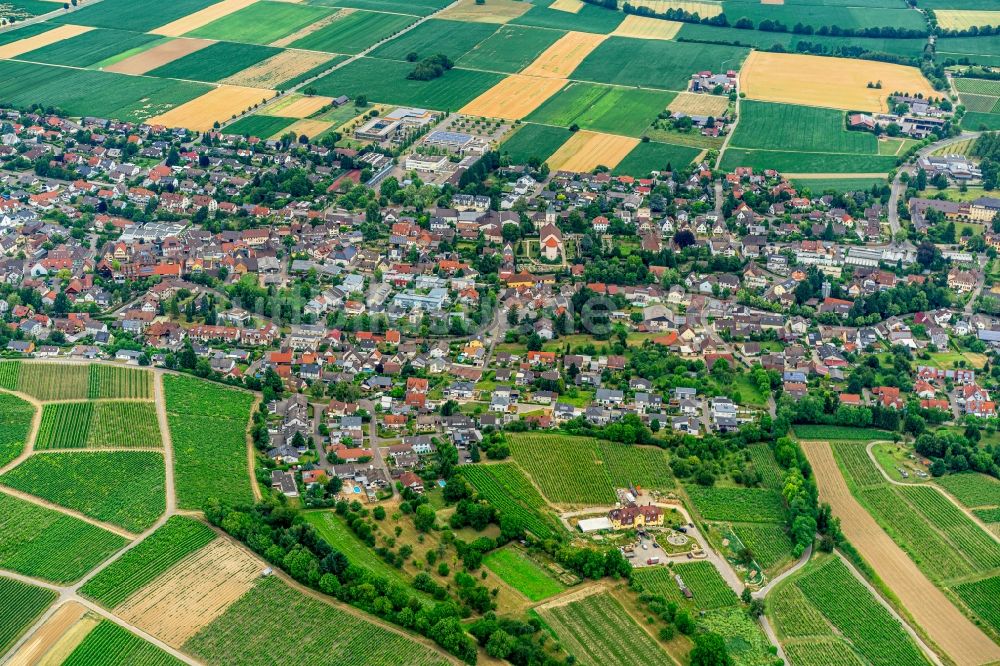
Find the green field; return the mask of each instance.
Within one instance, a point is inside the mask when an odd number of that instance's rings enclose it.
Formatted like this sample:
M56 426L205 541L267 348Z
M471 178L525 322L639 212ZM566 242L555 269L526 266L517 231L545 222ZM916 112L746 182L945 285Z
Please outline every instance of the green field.
M417 16L425 16L433 13L450 4L444 0L420 0L416 2L407 2L403 0L309 0L309 4L323 6L352 8L406 14Z
M19 377L22 364L20 361L0 361L0 388L13 391L18 389Z
M513 434L508 437L513 458L530 476L549 500L556 503L594 505L608 505L614 503L615 497L608 471L604 466L598 464L598 457L591 439L553 435Z
M493 35L497 29L496 25L485 23L474 23L435 19L430 19L404 34L380 46L371 53L373 57L397 60L406 60L409 55L415 53L418 60L434 55L441 54L448 56L451 60L456 61L475 47L479 43Z
M0 577L0 597L4 602L0 607L0 654L4 654L17 640L42 614L57 599L57 594L50 590L30 585L8 578Z
M444 666L450 663L441 654L394 631L390 631L360 617L290 588L275 576L261 581L220 616L184 644L183 649L206 663L237 663L243 666L271 666L292 660L297 663L364 664L371 666ZM280 621L261 622L260 618L280 618Z
M91 364L89 368L89 380L88 399L153 399L153 373L147 370L101 364Z
M266 139L277 134L295 122L294 118L277 117L262 115L250 115L240 119L226 127L226 133L253 136Z
M701 153L701 149L687 146L668 144L650 141L641 143L634 148L613 170L613 174L617 175L621 174L636 177L647 177L651 171L664 171L687 166Z
M883 178L843 178L837 179L815 178L793 180L793 185L800 190L808 189L814 194L820 194L831 190L838 193L853 191L870 191L873 185L885 185L887 181Z
M987 475L972 472L957 474L949 474L935 479L936 483L943 487L958 499L963 504L969 507L994 506L1000 504L1000 481Z
M983 130L990 131L995 131L1000 130L1000 114L990 113L975 113L969 112L963 117L962 128L974 131L979 131Z
M532 26L560 30L567 30L605 34L612 32L625 18L623 14L588 4L584 4L577 13L573 13L550 9L539 5L534 6L526 13L510 22L511 24Z
M409 585L409 578L404 572L391 566L379 557L348 528L341 518L331 511L316 511L303 514L306 522L314 527L322 538L334 548L344 554L352 564L367 570L375 574L404 585Z
M701 516L707 520L742 522L749 523L784 523L785 513L782 497L777 491L755 488L729 487L706 487L690 485L686 487L688 495Z
M731 146L742 148L812 152L846 153L872 155L877 153L877 141L873 133L849 131L845 130L845 113L841 111L795 105L744 100L741 104L739 122L731 140Z
M40 400L64 400L85 399L89 397L90 375L89 366L47 363L25 363L21 366L18 382L17 390Z
M813 425L798 424L793 426L794 433L799 439L810 440L855 440L868 442L874 440L892 440L891 432L870 428L859 428L843 426Z
M410 25L416 20L412 16L362 11L358 11L337 20L292 43L291 46L295 48L346 54L356 54ZM406 39L408 33L399 39ZM395 40L385 46L394 44Z
M74 582L126 544L126 540L120 536L58 512L0 493L0 568L58 583Z
M829 639L833 634L829 627L817 625L812 614L818 612L832 624L841 638L846 640L874 666L922 665L927 663L921 652L906 633L902 626L889 612L851 573L840 559L833 557L807 568L804 573L793 578L794 585L812 607L798 611L779 605L775 618L780 635L789 635L785 625L793 626L792 635L816 635ZM773 611L776 605L773 600L769 605ZM793 586L790 582L779 590Z
M737 70L749 51L745 48L729 46L614 37L609 37L588 55L571 75L571 79L604 83L681 91L686 90L691 73L706 69L717 70L721 62L728 61L727 68Z
M123 603L132 595L188 555L198 550L216 538L215 532L206 525L193 519L180 516L171 516L167 522L139 544L87 582L80 590L82 594L108 608L113 608Z
M213 0L172 0L168 3L156 2L152 0L103 0L99 3L83 7L77 11L59 16L54 21L69 24L110 28L140 32L149 31L200 10L214 3Z
M23 450L29 434L34 413L34 407L29 403L9 394L0 394L0 468L16 458Z
M896 167L897 157L891 156L837 154L754 150L731 148L726 150L722 163L722 170L731 170L741 166L750 167L757 170L772 169L791 174L800 173L862 173L867 174L886 173Z
M227 42L218 42L148 72L148 76L173 78L212 82L217 82L275 55L282 51L278 48L241 43ZM289 6L297 6L284 3L273 3Z
M160 448L162 444L154 405L150 403L134 402L71 402L45 405L35 445L36 450L77 448Z
M991 35L989 36L952 37L941 37L936 44L936 50L943 59L950 57L956 59L967 58L974 63L994 66L1000 64L1000 36ZM996 9L995 3L990 9Z
M251 502L253 497L248 461L246 434L253 398L252 394L181 375L164 375L163 381L174 452L175 480L178 508L201 509L207 501L213 498L232 503Z
M912 486L893 489L904 499L931 525L941 531L957 552L970 562L975 571L982 572L1000 567L1000 544L975 523L936 489L926 486Z
M184 36L266 45L289 35L321 19L331 13L330 9L318 6L261 0L188 33Z
M719 634L725 638L728 652L735 666L769 666L776 663L771 651L771 646L759 624L749 616L742 607L732 606L708 611L696 619L697 626L701 629Z
M580 128L631 136L639 137L664 110L675 95L667 92L607 86L576 82L572 82L544 103L526 118L530 122L566 127L576 123Z
M614 487L627 487L632 486L647 489L669 490L676 486L669 467L669 455L663 450L655 447L630 445L601 441L594 441L597 451L598 457L602 462Z
M285 81L275 87L280 90L286 90L310 79L329 69L338 63L345 60L349 57L345 55L337 55L331 57L331 59L286 81Z
M477 465L461 466L460 474L473 486L479 495L501 511L506 520L513 520L536 536L543 539L551 537L556 530L555 523L547 514L545 501L516 465L509 463L490 465Z
M439 78L429 81L415 81L406 78L415 66L411 63L371 58L361 58L318 80L312 85L320 95L345 95L351 98L365 96L371 102L410 105L442 111L454 111L463 106L496 84L504 77L499 74L458 69L452 69Z
M566 33L560 31L541 29L524 26L505 25L501 27L498 31L466 53L458 62L459 66L477 69L515 73L520 71L529 65L546 49Z
M546 624L559 638L561 645L582 664L601 664L607 666L658 666L672 661L655 641L642 629L613 597L606 593L597 593L564 605L536 609Z
M855 6L839 6L835 3L822 3L778 5L766 5L750 0L727 0L723 3L724 11L731 24L735 24L740 18L750 18L756 26L761 21L767 19L780 22L788 26L789 30L795 25L799 23L819 29L823 26L856 29L889 26L899 28L926 31L926 26L920 14L899 5L893 8L880 7L876 10L859 3Z
M780 490L783 486L784 471L778 465L768 444L755 444L748 447L751 461L755 470L761 474L762 478L762 482L765 487Z
M543 162L554 153L566 141L570 138L571 133L566 129L541 125L524 124L501 145L500 151L509 155L513 164L524 164L533 159Z
M768 570L788 560L792 552L793 545L783 525L768 523L745 524L737 523L731 526L736 535L750 551L758 565L764 570Z
M500 578L509 585L520 592L531 601L540 601L563 591L566 587L550 575L541 567L528 557L521 549L511 547L493 551L484 558L483 563Z
M185 663L165 651L123 628L111 620L102 619L98 625L93 629L63 662L63 666L131 666L137 664L144 666L180 666Z
M0 478L2 484L80 512L88 516L137 533L151 526L165 511L165 484L163 455L151 452L123 451L113 453L103 452L57 453L35 454Z
M913 58L921 57L927 40L918 38L876 38L811 35L796 34L790 31L785 33L738 29L730 26L722 27L690 23L684 23L675 39L683 41L694 41L744 45L762 49L770 49L776 45L780 45L786 50L794 52L798 43L805 42L811 45L821 45L831 52L837 48L851 47L877 53L886 53Z
M151 42L159 40L158 36L113 29L96 29L20 55L17 59L41 63L79 67L86 67L112 57L119 53L143 46Z
M131 121L143 121L193 99L209 91L209 86L199 83L87 70L79 70L40 64L0 60L0 97L8 106L29 107L34 104L56 107L64 114L72 116L89 115ZM104 7L105 1L91 7ZM82 11L71 16L82 16Z
M986 523L1000 523L1000 508L990 508L988 509L975 509L973 512L979 519Z
M659 566L636 569L632 577L647 591L664 596L667 600L702 611L736 605L739 599L723 579L714 565L708 562L676 563L670 569ZM686 587L693 593L690 601L684 597L673 575L680 575Z
M995 631L1000 633L1000 606L997 602L1000 597L1000 576L993 577L974 582L966 583L955 586L954 590L961 599L969 608Z

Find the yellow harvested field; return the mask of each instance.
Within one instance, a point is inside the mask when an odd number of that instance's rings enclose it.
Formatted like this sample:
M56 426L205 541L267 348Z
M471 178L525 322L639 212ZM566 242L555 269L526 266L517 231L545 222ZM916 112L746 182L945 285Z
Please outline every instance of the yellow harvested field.
M272 116L303 119L312 115L324 107L332 103L332 98L321 96L309 96L294 94L267 109L267 115Z
M720 116L724 114L728 107L729 101L727 96L681 92L677 95L666 108L672 112L680 112L689 115Z
M226 78L221 82L226 84L271 89L276 88L285 82L329 60L331 55L317 52L294 50L286 50Z
M577 14L582 8L584 3L580 0L556 0L547 8L554 10Z
M528 2L520 0L489 0L483 4L477 4L475 0L460 0L459 4L436 14L434 18L459 21L504 24L520 16L531 9L532 5Z
M994 10L956 10L936 9L935 13L940 28L963 30L976 26L1000 26L1000 11Z
M257 0L223 0L205 8L164 25L148 32L155 34L178 37L197 29L257 2Z
M552 155L546 161L552 171L568 171L582 173L589 173L598 166L613 168L639 144L639 139L609 134L599 133L581 130L577 132Z
M207 131L213 128L213 123L229 121L234 114L240 114L252 106L272 97L276 91L226 85L221 85L215 89L195 99L148 120L147 124L185 128L195 131Z
M650 39L671 40L676 36L682 26L680 22L636 16L629 14L611 34L617 36L644 39Z
M46 653L43 658L38 662L38 666L61 666L86 637L101 621L99 616L88 613L71 626Z
M539 55L533 63L520 73L524 75L540 77L566 79L589 54L606 39L606 35L570 31Z
M690 13L697 13L700 17L704 18L717 16L723 12L722 3L697 0L631 0L630 4L637 7L646 7L658 13L663 13L670 9L680 9Z
M891 91L901 91L912 95L920 93L930 98L939 95L917 68L886 63L820 56L752 51L740 72L740 89L749 99L871 112L884 112L888 110L887 99ZM867 83L881 81L882 89L869 88Z
M8 663L9 666L35 666L59 643L61 638L82 620L87 611L86 607L76 601L70 601L59 607L17 651Z
M178 648L189 638L224 612L232 604L252 588L264 565L254 557L225 538L220 538L186 557L114 610L115 614L173 647Z
M782 5L784 4L784 0L761 0L761 4L768 5Z
M16 41L0 46L0 58L13 58L24 53L74 37L92 30L94 28L67 24L59 26L53 29L37 35Z
M207 47L215 42L211 40L182 38L183 39L173 39L157 45L147 50L107 66L103 70L123 74L140 75L185 56Z
M507 77L492 88L470 102L460 110L461 114L513 120L524 118L563 87L566 82L562 79L515 75Z
M312 23L289 35L274 41L269 45L277 47L285 47L309 35L330 24L347 16L355 11L354 9L340 9Z
M293 132L298 136L305 135L311 140L315 138L333 127L333 123L325 121L317 120L302 119L297 121L283 130L275 134L272 138L277 139L289 132Z

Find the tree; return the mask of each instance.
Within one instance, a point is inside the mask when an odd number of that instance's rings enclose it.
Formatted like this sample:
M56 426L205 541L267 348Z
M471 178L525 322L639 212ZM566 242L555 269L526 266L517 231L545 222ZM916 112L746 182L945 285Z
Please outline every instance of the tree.
M679 249L683 249L687 247L695 244L696 240L694 235L690 230L684 229L675 233L673 240Z
M517 643L515 638L502 629L497 629L492 635L487 643L486 648L487 653L492 657L499 659L505 659L513 650Z
M427 504L423 504L416 508L414 515L414 524L417 530L421 532L428 532L433 529L436 518L436 514L433 508Z
M695 646L690 655L690 666L732 666L733 662L727 651L725 641L721 635L713 632L708 632L695 637Z

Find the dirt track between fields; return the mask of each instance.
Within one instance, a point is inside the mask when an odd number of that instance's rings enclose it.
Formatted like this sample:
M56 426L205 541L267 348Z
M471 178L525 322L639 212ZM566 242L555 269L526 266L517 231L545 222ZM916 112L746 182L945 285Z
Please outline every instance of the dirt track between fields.
M933 641L960 666L975 666L1000 660L1000 647L994 643L953 605L942 592L929 581L908 556L881 528L852 495L834 458L831 446L826 442L802 442L802 447L815 473L821 501L829 503L835 516L839 517L844 534Z

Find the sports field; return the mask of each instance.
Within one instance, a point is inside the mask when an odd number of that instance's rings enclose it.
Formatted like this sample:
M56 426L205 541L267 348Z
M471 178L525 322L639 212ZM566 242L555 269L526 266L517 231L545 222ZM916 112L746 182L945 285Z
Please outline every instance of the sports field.
M887 110L887 91L900 91L912 95L939 96L917 68L894 64L810 55L754 52L748 58L740 73L740 89L751 99L860 111L883 112ZM882 89L868 88L869 83L882 82Z

